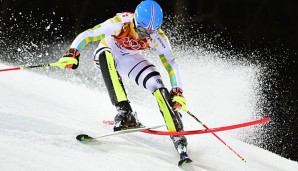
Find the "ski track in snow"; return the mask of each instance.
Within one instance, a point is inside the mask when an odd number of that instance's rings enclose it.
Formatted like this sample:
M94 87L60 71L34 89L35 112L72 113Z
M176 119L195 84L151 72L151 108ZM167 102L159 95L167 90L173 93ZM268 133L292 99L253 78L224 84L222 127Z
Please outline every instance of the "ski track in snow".
M93 142L83 143L76 141L75 136L81 133L87 133L91 135L99 135L112 131L112 127L103 124L102 120L112 120L115 112L107 94L103 94L85 87L75 85L25 71L1 72L0 79L0 170L7 171L24 171L41 170L45 171L60 170L148 170L172 170L224 171L229 170L265 171L270 170L279 171L298 171L298 163L281 157L270 152L234 139L224 132L218 134L222 139L246 159L248 163L242 163L239 158L215 138L212 134L187 136L189 144L189 154L194 162L181 168L177 166L179 156L168 137L136 133L103 138ZM147 126L164 123L158 110L133 104L138 112L143 114L138 117ZM189 117L183 117L186 129L197 128L197 123L191 122ZM230 118L226 118L226 123L235 124ZM10 67L1 64L1 68Z

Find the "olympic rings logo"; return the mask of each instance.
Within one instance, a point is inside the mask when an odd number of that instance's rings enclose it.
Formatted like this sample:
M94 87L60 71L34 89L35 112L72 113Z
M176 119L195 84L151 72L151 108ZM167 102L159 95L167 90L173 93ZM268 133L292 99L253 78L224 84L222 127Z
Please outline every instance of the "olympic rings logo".
M115 40L123 47L127 49L138 50L149 48L148 43L147 45L147 41L142 40L138 41L134 39L132 39L128 37L123 37L125 38L117 39Z

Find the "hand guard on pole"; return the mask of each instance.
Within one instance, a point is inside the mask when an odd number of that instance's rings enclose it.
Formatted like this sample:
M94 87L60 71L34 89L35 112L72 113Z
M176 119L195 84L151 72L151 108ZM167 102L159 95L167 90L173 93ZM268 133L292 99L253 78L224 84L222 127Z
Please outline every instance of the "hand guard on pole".
M64 60L62 59L66 57L68 58L69 57L75 58L77 60L77 64L71 64L65 65L65 68L68 68L77 69L79 65L79 61L80 53L77 49L73 48L69 48L67 52L63 57L63 58L60 59Z
M173 104L173 108L176 109L180 109L184 111L187 110L186 107L186 100L183 96L183 90L181 88L177 87L174 88L170 91L172 92L170 92Z

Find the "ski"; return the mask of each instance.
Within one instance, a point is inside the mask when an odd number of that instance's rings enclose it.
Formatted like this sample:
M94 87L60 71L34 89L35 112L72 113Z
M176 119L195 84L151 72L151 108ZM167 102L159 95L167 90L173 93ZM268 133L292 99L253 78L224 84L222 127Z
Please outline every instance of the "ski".
M101 138L111 136L123 134L138 132L141 132L145 130L156 129L164 126L166 125L156 125L158 126L147 127L135 128L131 128L119 131L114 132L101 135L94 137L90 136L86 134L80 134L76 136L76 139L79 141L91 141Z

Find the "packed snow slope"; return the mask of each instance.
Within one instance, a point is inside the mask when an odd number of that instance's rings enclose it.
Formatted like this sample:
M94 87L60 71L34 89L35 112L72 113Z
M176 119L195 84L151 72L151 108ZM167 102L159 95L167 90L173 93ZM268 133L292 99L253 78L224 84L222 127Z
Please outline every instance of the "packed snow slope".
M177 166L179 156L175 150L172 143L168 137L137 133L104 138L92 143L86 143L78 142L75 138L76 134L85 133L92 135L98 135L111 132L112 128L102 123L103 120L112 120L115 114L115 109L110 103L108 95L91 89L26 71L0 72L0 171L7 171L42 171L70 170L74 171L99 170L146 170L150 171L157 170L197 170L220 171L236 170L247 171L298 171L298 163L281 157L275 154L245 143L238 140L225 131L217 134L240 154L246 158L247 163L243 163L239 158L210 134L188 136L189 146L189 154L194 162L181 168ZM133 104L134 109L139 113L139 119L147 126L164 123L157 106L149 106ZM186 129L198 129L202 128L191 118L184 114L183 119ZM222 125L214 121L212 116L205 116L204 121L212 127ZM239 120L224 116L219 119L227 124L236 124ZM0 63L0 69L8 67ZM148 98L152 98L149 91ZM189 102L195 98L188 98ZM227 113L232 109L225 109Z

